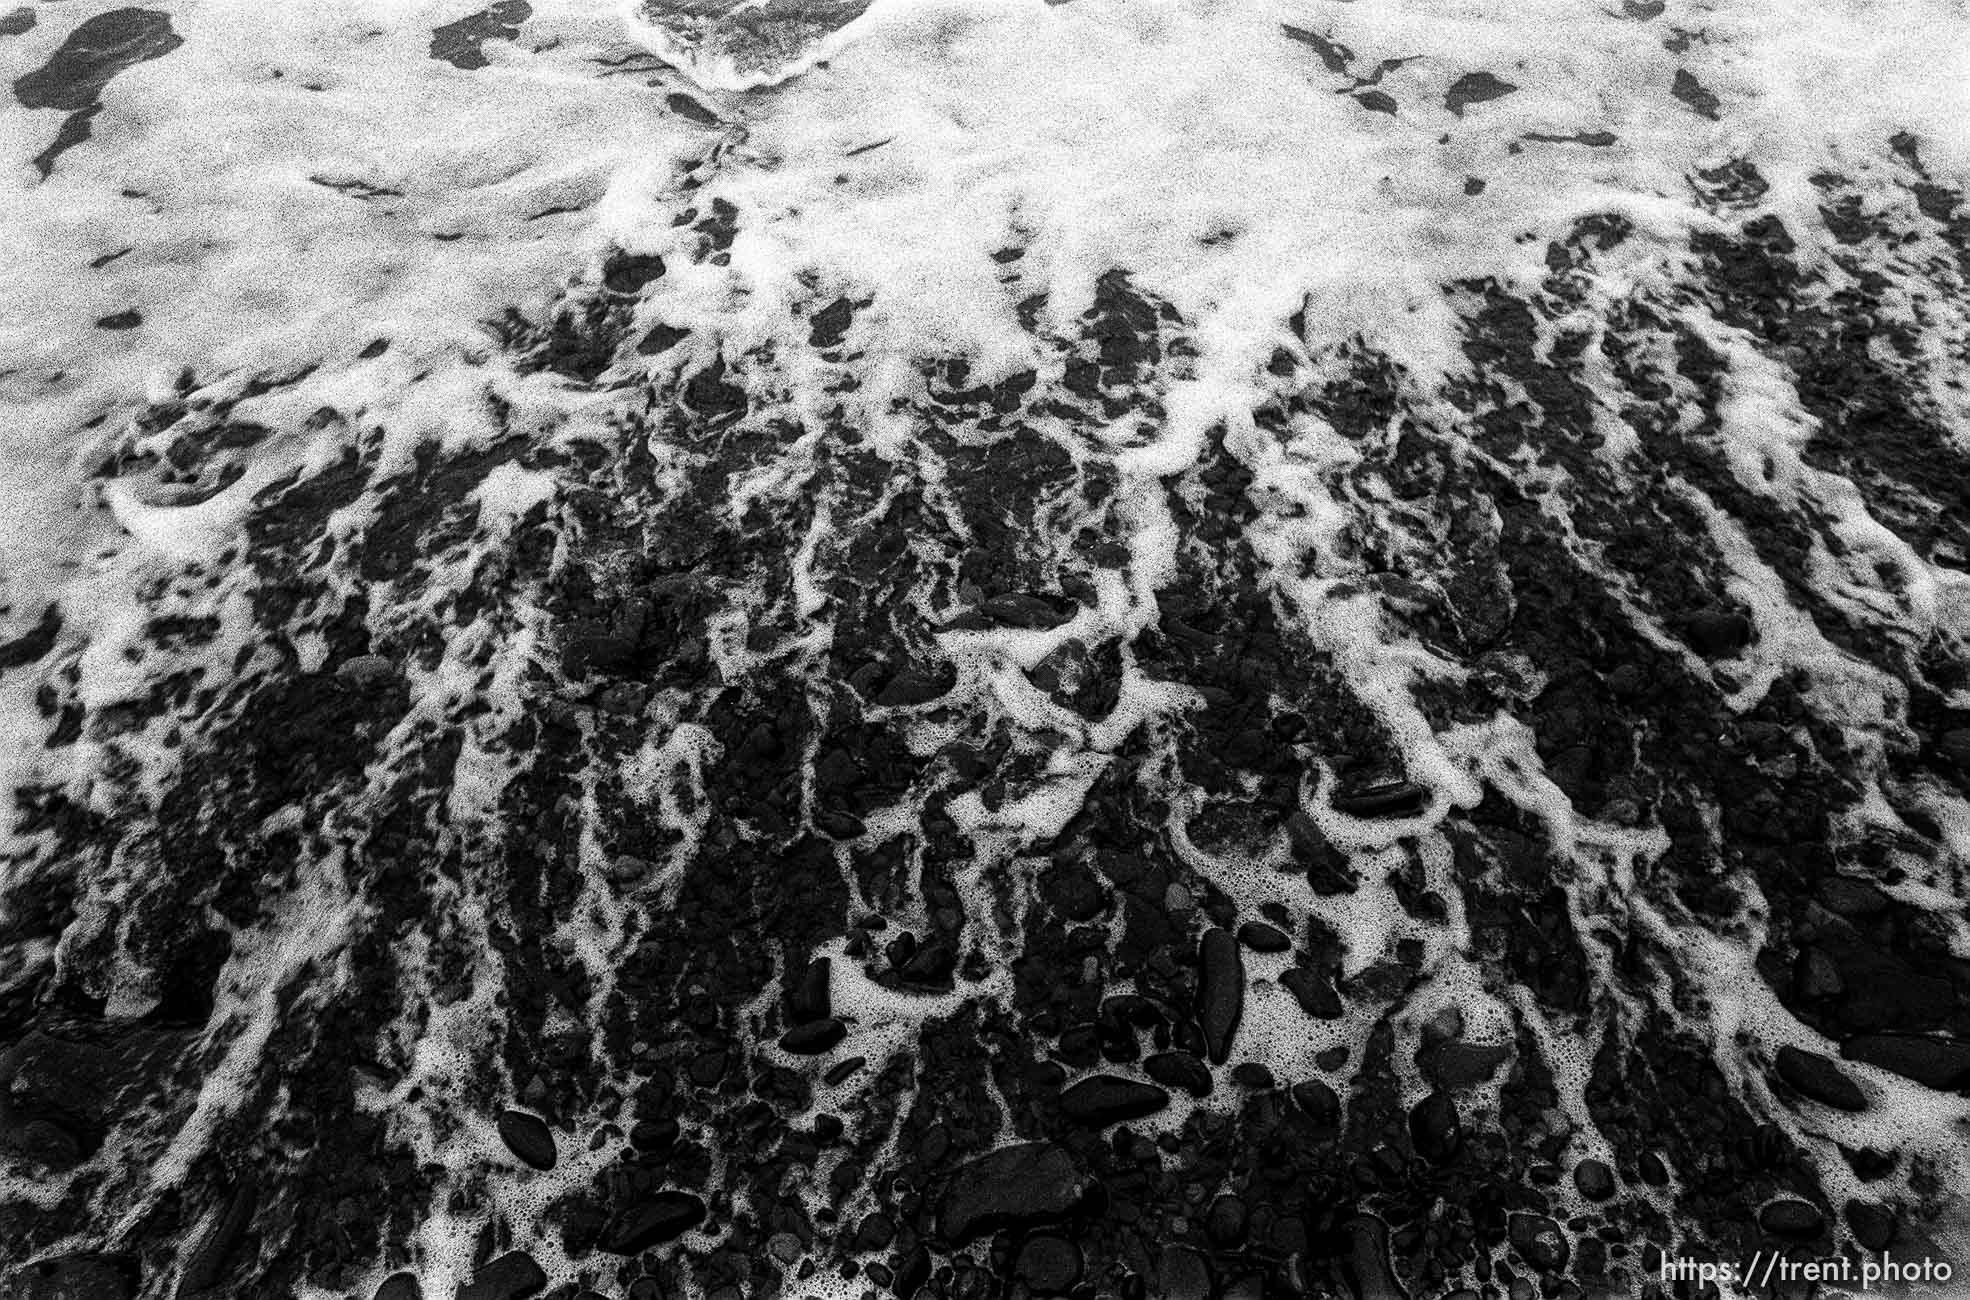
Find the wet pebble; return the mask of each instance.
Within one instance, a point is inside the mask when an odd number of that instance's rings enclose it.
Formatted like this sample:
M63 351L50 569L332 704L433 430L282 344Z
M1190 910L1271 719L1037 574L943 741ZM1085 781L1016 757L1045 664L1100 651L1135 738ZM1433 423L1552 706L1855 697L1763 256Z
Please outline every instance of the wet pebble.
M1088 1186L1068 1151L1049 1142L1032 1142L1002 1148L960 1165L939 1201L938 1230L951 1244L961 1244L984 1231L1030 1226L1059 1219L1076 1207Z
M782 1050L795 1055L816 1055L827 1052L844 1040L846 1033L846 1025L838 1018L809 1021L796 1026L782 1035L778 1041Z
M600 1249L612 1254L635 1255L650 1247L675 1239L704 1221L706 1210L704 1202L695 1195L677 1191L663 1191L618 1213L608 1222L598 1243Z
M385 1279L374 1294L373 1300L422 1300L423 1292L417 1277L409 1272L399 1272Z
M456 1293L457 1300L523 1300L540 1294L546 1288L547 1276L531 1255L524 1251L513 1251L492 1260L478 1269L470 1282L460 1286Z
M1564 1269L1571 1255L1570 1241L1556 1221L1541 1215L1520 1212L1511 1214L1508 1223L1508 1236L1513 1249L1532 1267L1542 1272L1557 1272Z
M1842 1057L1889 1070L1938 1091L1953 1091L1970 1086L1970 1044L1958 1040L1915 1035L1893 1034L1871 1034L1849 1039L1841 1047Z
M1073 1242L1051 1234L1040 1234L1029 1238L1021 1247L1014 1263L1014 1276L1037 1295L1054 1295L1066 1293L1079 1281L1083 1267L1081 1251Z
M1573 1177L1576 1188L1587 1199L1594 1202L1606 1201L1615 1194L1616 1184L1613 1172L1607 1164L1597 1159L1589 1158L1580 1161L1574 1168Z
M1101 1127L1154 1114L1167 1106L1169 1094L1163 1087L1113 1075L1098 1075L1076 1083L1061 1094L1060 1103L1062 1114L1073 1122L1091 1127Z
M1204 1097L1212 1091L1213 1077L1208 1067L1197 1057L1187 1052L1172 1051L1150 1055L1143 1063L1144 1071L1155 1081L1166 1086L1182 1090L1195 1097Z
M1453 1099L1448 1093L1439 1090L1431 1093L1413 1107L1409 1115L1409 1129L1412 1143L1418 1154L1435 1164L1447 1163L1454 1158L1462 1143L1461 1122Z
M1223 1064L1227 1059L1242 1013L1245 988L1245 974L1236 938L1229 930L1218 927L1207 931L1200 943L1198 960L1200 975L1198 1018L1212 1063Z
M524 1111L509 1109L500 1114L497 1124L499 1136L513 1154L535 1169L545 1171L553 1168L557 1159L556 1143L551 1130L540 1117Z
M1237 932L1238 941L1252 951L1262 953L1275 953L1290 950L1291 942L1287 935L1272 925L1257 921L1242 923Z
M1766 1231L1775 1235L1798 1239L1810 1238L1819 1234L1825 1220L1819 1209L1808 1202L1796 1199L1782 1199L1766 1205L1759 1213L1759 1224Z
M1777 1073L1784 1082L1808 1098L1839 1110L1854 1112L1865 1110L1869 1104L1866 1094L1830 1057L1785 1045L1778 1050L1774 1061Z

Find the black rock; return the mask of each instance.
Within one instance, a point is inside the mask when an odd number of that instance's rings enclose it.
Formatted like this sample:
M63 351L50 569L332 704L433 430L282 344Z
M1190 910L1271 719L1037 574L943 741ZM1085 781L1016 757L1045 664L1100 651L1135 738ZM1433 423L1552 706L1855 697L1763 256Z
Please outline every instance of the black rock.
M1732 655L1750 643L1754 629L1749 619L1739 612L1719 609L1706 609L1691 616L1685 627L1690 644L1706 658L1719 658Z
M1511 94L1519 88L1514 84L1504 81L1488 71L1480 71L1463 75L1448 88L1444 103L1447 109L1460 118L1466 105L1492 100Z
M1205 1256L1193 1247L1172 1244L1164 1247L1157 1261L1155 1278L1148 1294L1158 1300L1208 1300L1213 1290L1212 1272Z
M120 72L139 63L164 56L183 44L183 39L174 32L170 16L162 11L120 7L91 17L79 24L53 53L45 65L13 81L14 96L26 109L50 108L73 113L96 105L106 84Z
M1164 1109L1168 1103L1168 1092L1162 1087L1112 1075L1097 1075L1078 1082L1060 1094L1061 1113L1071 1121L1092 1127L1099 1127L1144 1117Z
M1263 953L1275 953L1288 950L1292 945L1289 937L1274 926L1261 922L1246 922L1237 930L1237 937L1240 943L1253 951Z
M471 1282L461 1285L456 1292L457 1300L522 1300L540 1294L546 1287L547 1277L536 1261L526 1251L513 1251L492 1260L477 1270Z
M800 1024L784 1033L777 1042L783 1051L797 1055L816 1055L829 1051L846 1037L846 1026L840 1019L830 1018Z
M1324 1020L1340 1019L1346 1011L1337 992L1329 979L1308 968L1294 967L1280 975L1280 984L1290 992L1308 1015Z
M704 1221L706 1210L704 1202L694 1195L677 1191L664 1191L615 1215L605 1227L597 1246L610 1254L635 1255L652 1246L675 1239Z
M1049 1142L1033 1142L1002 1148L964 1164L955 1172L938 1205L938 1232L951 1245L961 1245L983 1232L1006 1228L1024 1228L1061 1219L1079 1203L1089 1185L1066 1150Z
M1245 974L1237 941L1231 931L1218 927L1206 932L1199 946L1200 983L1198 997L1198 1018L1212 1063L1221 1064L1226 1061L1242 1014L1245 985Z
M1213 1077L1208 1067L1197 1057L1187 1052L1172 1051L1150 1055L1143 1063L1144 1070L1154 1080L1169 1087L1180 1089L1195 1097L1204 1097L1212 1091Z
M1915 1035L1889 1034L1871 1034L1849 1039L1842 1044L1842 1057L1888 1070L1940 1091L1954 1091L1970 1086L1970 1044L1959 1040Z
M1341 1101L1334 1089L1323 1081L1315 1079L1309 1079L1293 1085L1289 1090L1289 1094L1301 1111L1321 1127L1338 1124L1341 1110Z
M1780 1078L1804 1096L1836 1109L1852 1112L1864 1111L1868 1105L1866 1093L1831 1058L1787 1045L1780 1048L1775 1057L1775 1067Z
M1844 1207L1844 1216L1858 1243L1868 1250L1878 1252L1886 1249L1893 1241L1895 1234L1895 1217L1892 1211L1877 1203L1851 1198Z
M1652 1186L1666 1186L1669 1180L1669 1171L1659 1155L1651 1151L1644 1151L1637 1159L1638 1171L1643 1181Z
M508 1109L500 1114L497 1125L499 1136L513 1154L535 1169L545 1171L553 1168L557 1159L557 1147L551 1130L540 1117L524 1111Z
M385 1279L374 1294L373 1300L422 1300L423 1292L417 1277L410 1272L399 1272Z
M627 295L636 293L646 285L664 275L666 268L662 258L656 255L633 255L618 251L610 256L604 264L603 283L610 292Z
M1213 1200L1205 1216L1205 1233L1212 1243L1221 1248L1234 1248L1242 1244L1246 1236L1249 1217L1249 1209L1241 1198L1232 1194L1221 1194Z
M1582 1159L1575 1167L1573 1174L1575 1186L1586 1199L1596 1202L1606 1201L1615 1194L1616 1185L1613 1173L1607 1164L1597 1159Z
M1444 1164L1453 1159L1461 1145L1462 1138L1461 1123L1453 1098L1446 1092L1440 1090L1432 1092L1411 1109L1408 1117L1409 1131L1413 1147L1419 1155L1434 1164Z
M1511 1214L1508 1223L1508 1237L1513 1248L1526 1263L1540 1272L1558 1272L1564 1269L1571 1256L1570 1239L1556 1222L1544 1216L1523 1212Z
M1424 788L1405 781L1382 784L1334 794L1329 803L1335 810L1349 816L1366 819L1411 817L1420 813L1427 804L1427 792Z
M128 1300L137 1293L135 1269L125 1262L111 1257L91 1255L73 1255L26 1266L8 1276L2 1293L10 1300Z
M713 112L693 97L679 92L672 92L666 96L666 105L673 113L703 125L718 125L720 120Z
M1079 1247L1072 1242L1051 1234L1040 1234L1029 1238L1021 1247L1014 1263L1014 1276L1037 1295L1058 1295L1069 1291L1080 1278L1083 1268L1083 1259Z
M831 997L831 960L821 956L808 962L800 970L797 978L791 979L787 983L786 1004L790 1022L796 1024L828 1019L832 1014Z
M1768 1204L1759 1212L1759 1224L1766 1231L1774 1235L1800 1239L1811 1238L1818 1235L1824 1225L1824 1217L1819 1209L1807 1201L1795 1199L1782 1199Z
M1240 1086L1255 1090L1268 1090L1276 1086L1275 1077L1269 1067L1261 1062L1242 1062L1231 1069L1232 1080Z

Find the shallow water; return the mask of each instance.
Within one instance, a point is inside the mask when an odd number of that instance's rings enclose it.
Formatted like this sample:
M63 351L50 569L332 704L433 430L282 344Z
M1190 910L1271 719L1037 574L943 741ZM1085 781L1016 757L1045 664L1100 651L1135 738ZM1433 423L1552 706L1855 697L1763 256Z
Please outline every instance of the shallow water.
M0 768L14 797L0 864L0 1220L18 1296L984 1296L1647 1295L1685 1266L1965 1264L1970 677L1970 328L1970 22L1956 4L1771 4L873 0L868 4L114 6L68 0L0 15L15 111L0 117L8 306L0 379Z

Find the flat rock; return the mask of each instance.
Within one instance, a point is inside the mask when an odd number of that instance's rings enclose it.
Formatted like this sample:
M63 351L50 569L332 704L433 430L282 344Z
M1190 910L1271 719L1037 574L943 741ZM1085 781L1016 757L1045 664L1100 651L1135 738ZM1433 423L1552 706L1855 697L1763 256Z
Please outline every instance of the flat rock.
M472 1280L460 1286L456 1293L457 1300L524 1300L545 1291L547 1276L531 1255L524 1251L513 1251L492 1260L477 1270Z
M1144 1070L1155 1081L1168 1087L1180 1089L1195 1097L1204 1097L1213 1090L1213 1077L1208 1067L1195 1055L1181 1050L1152 1054L1142 1062Z
M1154 1114L1168 1106L1169 1093L1160 1086L1112 1075L1097 1075L1074 1084L1061 1094L1060 1103L1063 1115L1073 1122L1092 1127L1101 1127Z
M840 1019L831 1018L809 1021L789 1030L780 1037L778 1044L782 1050L795 1055L816 1055L829 1051L846 1037L846 1026Z
M1824 1217L1819 1209L1807 1201L1796 1199L1781 1199L1767 1205L1759 1212L1759 1224L1766 1231L1775 1235L1801 1239L1817 1236L1824 1225Z
M1034 1293L1040 1295L1055 1295L1065 1293L1079 1281L1084 1266L1080 1248L1073 1242L1051 1234L1039 1234L1029 1238L1021 1247L1013 1265L1014 1276Z
M1003 1227L1024 1228L1061 1219L1079 1203L1089 1185L1066 1150L1049 1142L1032 1142L999 1149L959 1166L938 1205L939 1235L958 1246L982 1233Z
M1940 1091L1953 1091L1970 1086L1970 1044L1958 1040L1916 1035L1890 1034L1871 1034L1849 1039L1842 1044L1841 1053L1844 1058L1885 1069Z
M420 1282L414 1274L407 1272L399 1272L388 1277L382 1282L373 1296L373 1300L422 1300L423 1294Z
M616 1214L605 1227L597 1246L608 1253L627 1256L674 1239L695 1227L705 1219L706 1206L698 1196L678 1191L663 1191Z
M1446 1091L1438 1090L1429 1094L1411 1109L1408 1120L1412 1144L1419 1155L1435 1164L1448 1163L1456 1154L1462 1143L1461 1123L1454 1100Z
M1200 978L1198 1001L1198 1020L1204 1034L1209 1056L1214 1065L1227 1061L1242 1014L1245 986L1245 974L1237 940L1231 931L1217 927L1206 932L1200 943L1198 959Z
M1581 1160L1575 1167L1572 1178L1578 1191L1587 1199L1594 1202L1606 1201L1616 1193L1616 1183L1612 1170L1606 1163L1597 1159L1590 1158Z
M1570 1242L1564 1230L1553 1219L1530 1213L1513 1213L1508 1220L1508 1237L1513 1248L1529 1265L1542 1272L1558 1272L1564 1269L1571 1256Z
M525 1111L509 1109L500 1114L497 1124L499 1136L512 1153L534 1169L545 1171L553 1168L557 1160L557 1148L551 1129L540 1117Z
M1787 1045L1778 1050L1774 1062L1777 1073L1784 1082L1806 1097L1839 1110L1857 1112L1867 1109L1868 1098L1860 1086L1829 1057Z

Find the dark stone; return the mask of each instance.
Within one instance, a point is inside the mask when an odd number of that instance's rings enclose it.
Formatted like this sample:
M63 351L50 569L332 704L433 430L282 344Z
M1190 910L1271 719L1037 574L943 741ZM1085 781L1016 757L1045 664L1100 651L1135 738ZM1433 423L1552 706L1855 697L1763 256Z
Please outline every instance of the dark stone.
M707 1206L696 1195L677 1191L663 1191L616 1214L605 1227L597 1246L608 1253L628 1256L679 1237L704 1221Z
M1260 953L1275 953L1290 950L1291 942L1287 935L1275 927L1265 923L1253 921L1242 924L1237 931L1237 940L1247 948Z
M1363 819L1412 817L1421 813L1427 803L1427 792L1424 788L1405 781L1378 784L1347 791L1337 791L1329 801L1337 812Z
M680 92L671 92L666 97L666 105L671 112L702 125L714 126L720 123L718 116L693 97Z
M790 1022L796 1024L828 1019L832 1014L831 995L831 960L821 956L810 961L801 969L797 978L789 980L787 987L786 1004Z
M1564 1270L1571 1255L1570 1240L1555 1220L1536 1214L1519 1212L1511 1214L1508 1223L1508 1237L1513 1248L1528 1265L1541 1272L1558 1272Z
M1795 1199L1781 1199L1767 1205L1759 1212L1759 1224L1766 1231L1774 1235L1800 1239L1812 1238L1819 1234L1824 1224L1824 1218L1820 1210L1807 1201Z
M532 15L531 6L524 0L499 0L490 7L433 30L428 56L463 70L477 70L489 65L481 47L489 40L513 40L518 34L520 25Z
M1249 1062L1242 1062L1231 1069L1231 1076L1234 1082L1243 1087L1256 1090L1267 1090L1276 1086L1276 1080L1270 1068L1261 1062Z
M535 1169L545 1171L553 1168L557 1158L557 1149L552 1131L540 1117L524 1111L508 1109L500 1114L497 1125L499 1136L513 1154Z
M1051 1234L1041 1234L1029 1237L1020 1248L1014 1263L1013 1275L1037 1295L1056 1295L1068 1292L1081 1277L1083 1262L1081 1251L1073 1242Z
M99 106L102 89L120 72L139 63L162 57L182 45L184 40L174 32L167 12L124 7L98 14L80 23L53 53L45 65L14 80L13 95L26 109L50 108L73 113Z
M1754 627L1746 616L1734 610L1710 609L1696 613L1689 619L1684 629L1690 643L1705 658L1715 659L1733 655L1751 642Z
M667 270L663 259L657 255L634 255L616 250L605 262L603 270L603 284L610 292L627 295L637 293L646 285L663 276Z
M1164 1247L1157 1260L1155 1277L1148 1294L1156 1300L1208 1300L1213 1291L1212 1271L1204 1254L1191 1247L1172 1244Z
M1249 1208L1239 1196L1226 1193L1214 1198L1205 1216L1205 1232L1212 1243L1221 1248L1234 1248L1244 1243L1249 1219Z
M1518 88L1515 84L1503 81L1487 70L1463 75L1449 87L1444 102L1447 109L1460 118L1466 105L1497 99L1513 93Z
M97 328L114 332L135 329L143 323L144 318L140 312L132 308L98 318L95 323Z
M1462 1143L1461 1121L1453 1099L1447 1092L1439 1090L1431 1093L1411 1108L1408 1118L1409 1131L1412 1144L1417 1153L1434 1164L1445 1164L1454 1158Z
M1783 1081L1804 1096L1836 1109L1852 1112L1864 1111L1868 1105L1867 1094L1831 1058L1788 1045L1780 1048L1775 1057L1776 1072Z
M1954 1091L1970 1086L1970 1044L1957 1040L1916 1035L1872 1034L1849 1039L1843 1043L1841 1051L1844 1058L1883 1068L1939 1091Z
M31 7L21 6L10 11L4 15L0 15L0 37L6 37L22 35L32 30L36 24L36 13Z
M829 1051L846 1037L846 1026L840 1019L830 1018L806 1022L790 1029L779 1038L779 1045L783 1051L796 1055L816 1055Z
M1296 1106L1318 1125L1325 1126L1337 1124L1340 1118L1341 1101L1334 1089L1323 1081L1315 1079L1309 1079L1293 1085L1288 1091Z
M536 1261L526 1251L513 1251L492 1260L477 1270L471 1282L461 1285L456 1292L457 1300L522 1300L540 1294L546 1287L547 1277Z
M1638 1171L1643 1181L1649 1185L1658 1187L1666 1186L1669 1180L1668 1169L1658 1154L1652 1151L1645 1151L1637 1159Z
M1236 938L1229 930L1218 927L1207 931L1200 942L1198 960L1200 975L1198 1002L1198 1018L1212 1063L1221 1064L1227 1060L1242 1013L1245 988L1245 974Z
M1089 1185L1066 1150L1049 1142L1032 1142L1002 1148L959 1166L941 1197L938 1210L938 1232L951 1245L961 1245L983 1232L1007 1228L1024 1228L1062 1219L1079 1203Z
M1338 994L1330 980L1310 969L1295 966L1280 976L1280 984L1289 991L1307 1014L1322 1020L1339 1020L1346 1012Z
M373 1300L422 1300L423 1292L416 1275L408 1272L399 1272L385 1279L374 1294Z
M1844 1216L1858 1243L1869 1251L1879 1252L1884 1250L1894 1241L1896 1224L1894 1213L1881 1204L1850 1198L1844 1208Z
M1575 1167L1573 1175L1575 1186L1586 1199L1595 1202L1606 1201L1616 1193L1616 1183L1612 1170L1607 1164L1597 1159L1582 1159Z
M1180 1089L1195 1097L1204 1097L1213 1090L1213 1077L1208 1067L1197 1057L1187 1052L1171 1051L1150 1055L1143 1063L1144 1070L1153 1080L1168 1087Z
M637 351L640 355L649 356L658 355L670 349L690 335L691 330L673 327L660 322L652 327L638 343Z
M11 1300L128 1300L137 1294L137 1272L130 1263L116 1258L92 1255L73 1255L26 1266L10 1275L3 1293Z
M1097 1075L1077 1082L1060 1095L1061 1114L1073 1122L1092 1127L1101 1127L1144 1117L1164 1109L1168 1103L1168 1092L1162 1087L1112 1075Z

